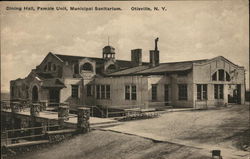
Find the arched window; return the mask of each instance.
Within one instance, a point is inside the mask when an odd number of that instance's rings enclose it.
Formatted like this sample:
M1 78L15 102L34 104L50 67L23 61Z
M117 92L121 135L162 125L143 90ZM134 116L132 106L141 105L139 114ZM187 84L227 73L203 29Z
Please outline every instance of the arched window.
M117 67L113 64L112 64L108 66L107 70L115 70L116 68Z
M230 76L228 72L222 69L219 69L219 70L215 72L212 76L212 80L215 81L219 80L220 81L230 81Z
M56 71L56 66L57 65L53 64L52 69L54 71Z
M212 76L212 80L215 81L217 81L217 70Z
M38 90L37 86L34 86L32 89L32 100L33 102L37 102L38 100Z
M47 70L47 66L48 68L47 63L44 67L44 71L46 72Z
M81 70L88 71L93 71L93 67L90 63L86 63L82 65Z
M224 81L225 79L225 74L223 69L219 69L221 70L218 70L219 76L219 81Z

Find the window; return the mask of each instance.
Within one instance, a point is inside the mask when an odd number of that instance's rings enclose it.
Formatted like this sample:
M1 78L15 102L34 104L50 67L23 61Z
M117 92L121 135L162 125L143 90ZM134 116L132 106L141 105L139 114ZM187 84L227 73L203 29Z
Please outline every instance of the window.
M130 85L126 85L125 88L125 98L126 100L130 100Z
M99 99L110 99L111 90L110 89L110 85L96 85L96 98Z
M88 84L87 87L87 96L92 96L92 85Z
M125 88L125 99L128 100L136 100L137 98L136 85L126 85Z
M224 81L225 80L224 77L224 70L220 69L219 71L218 69L219 75L219 81Z
M51 64L53 63L49 62L48 63L48 71L51 71Z
M137 86L133 85L132 86L131 99L134 100L136 100L137 96L136 91L136 87Z
M71 96L74 98L78 98L78 92L79 86L77 85L72 85L72 91Z
M223 99L224 95L224 90L223 92L224 87L223 84L215 84L214 87L214 98L217 99Z
M110 85L106 85L106 99L110 99Z
M228 72L222 69L221 69L217 71L212 75L212 80L215 81L219 80L220 81L226 81L224 80L229 81L230 81L230 76Z
M107 69L108 70L115 70L116 68L117 67L113 64L112 64L108 66Z
M87 71L93 71L93 68L91 64L90 63L87 63L83 64L81 69Z
M54 71L56 71L56 65L54 63L52 69Z
M105 85L101 85L101 99L105 99Z
M179 100L187 100L187 84L179 84L178 86L178 90Z
M197 84L197 99L200 100L207 100L207 85L205 84Z
M212 80L215 81L217 81L217 72L215 72L212 76Z
M157 99L157 84L152 84L152 101L158 100Z
M45 65L44 68L45 73L47 71L47 67L49 66Z
M99 99L100 99L100 85L96 85L96 98Z

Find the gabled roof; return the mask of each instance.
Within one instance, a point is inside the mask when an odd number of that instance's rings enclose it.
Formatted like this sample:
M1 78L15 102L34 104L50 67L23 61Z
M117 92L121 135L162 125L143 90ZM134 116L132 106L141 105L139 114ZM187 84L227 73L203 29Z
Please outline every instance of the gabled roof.
M57 54L53 54L63 61L77 61L81 59L88 58L94 60L96 62L97 68L99 65L103 65L105 63L105 59L101 58L92 57L78 56L67 55ZM132 61L122 60L116 60L117 65L121 68L119 69L122 69L132 67L134 66L134 63L130 62ZM144 62L143 64L149 64L145 62Z

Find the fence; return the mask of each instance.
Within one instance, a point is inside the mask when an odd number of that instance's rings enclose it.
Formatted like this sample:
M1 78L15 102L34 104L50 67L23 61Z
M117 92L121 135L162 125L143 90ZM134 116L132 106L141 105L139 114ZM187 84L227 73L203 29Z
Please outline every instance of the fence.
M2 132L1 133L1 140L5 142L5 145L8 145L13 144L19 140L22 139L27 139L32 138L45 136L47 133L47 132L51 130L51 128L58 128L61 126L57 125L45 125L47 126L34 127L26 128L16 129L6 130Z

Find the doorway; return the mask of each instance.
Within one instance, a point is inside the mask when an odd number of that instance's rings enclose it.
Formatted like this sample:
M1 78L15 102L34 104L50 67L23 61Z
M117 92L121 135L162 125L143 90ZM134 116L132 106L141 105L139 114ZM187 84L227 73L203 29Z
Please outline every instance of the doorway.
M170 85L166 84L164 86L164 98L165 106L168 106L170 104L169 101L170 103L169 98L169 86Z
M58 106L60 101L60 90L58 89L49 89L49 105L52 106Z
M235 85L231 84L230 86L229 84L228 97L228 103L242 104L241 103L241 85L239 84Z
M38 102L38 90L37 86L34 86L32 89L32 102Z

